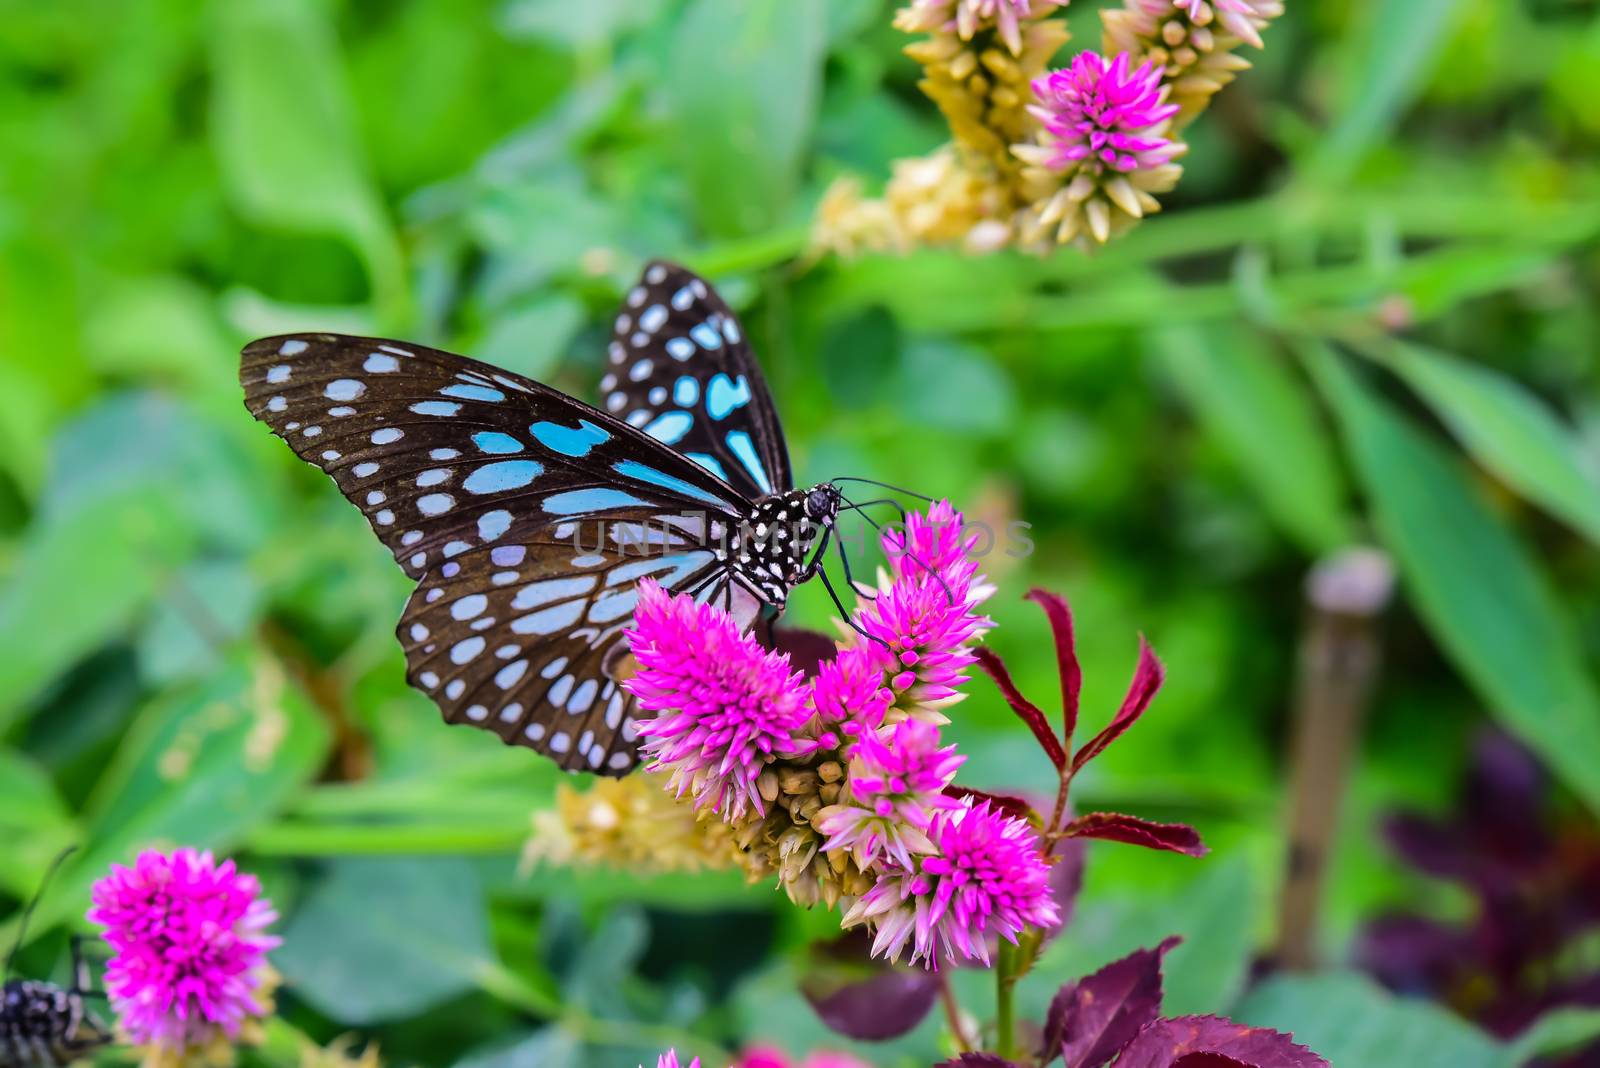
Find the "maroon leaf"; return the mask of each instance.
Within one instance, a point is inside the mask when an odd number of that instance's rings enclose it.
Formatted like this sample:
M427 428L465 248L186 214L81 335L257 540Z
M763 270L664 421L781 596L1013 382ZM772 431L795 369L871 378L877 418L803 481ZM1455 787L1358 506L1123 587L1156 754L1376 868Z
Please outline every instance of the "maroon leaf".
M1107 1063L1159 1014L1162 996L1162 959L1181 939L1173 936L1154 949L1141 949L1061 989L1052 1000L1047 1013L1041 1063L1048 1064L1060 1054L1066 1068L1099 1068Z
M823 633L798 627L771 625L762 634L762 628L758 627L756 632L765 647L789 655L792 669L803 672L807 678L815 676L823 662L834 659L838 653L837 640Z
M1097 812L1080 817L1068 824L1063 833L1070 837L1110 840L1197 857L1206 855L1209 851L1202 841L1197 831L1185 824L1163 824L1124 814Z
M1067 763L1067 754L1055 734L1042 710L1027 700L1016 687L1007 669L997 654L985 647L979 647L976 651L977 662L992 678L1013 710L1028 726L1058 771L1065 770Z
M968 1052L938 1063L934 1068L1017 1068L1016 1064L996 1054L981 1052Z
M1062 690L1064 736L1069 746L1077 725L1082 677L1081 669L1076 656L1072 617L1067 601L1062 597L1040 588L1033 588L1024 597L1038 603L1046 613L1054 635Z
M1080 749L1073 760L1072 769L1075 773L1130 728L1144 712L1163 682L1165 670L1142 635L1139 646L1139 658L1130 687L1117 714L1109 725Z
M1223 1018L1208 1016L1191 1016L1155 1021L1144 1028L1125 1049L1117 1063L1117 1068L1329 1068L1328 1061L1293 1041L1291 1036L1265 1028L1251 1028Z
M888 964L870 958L870 940L860 928L833 941L813 946L811 970L801 979L800 990L825 1025L845 1037L866 1041L884 1040L897 1037L915 1028L933 1007L939 994L937 974Z
M1024 799L1013 796L993 793L966 787L952 785L945 788L942 792L947 796L958 798L970 798L977 802L987 802L995 809L1012 818L1033 822L1034 810L1031 804Z

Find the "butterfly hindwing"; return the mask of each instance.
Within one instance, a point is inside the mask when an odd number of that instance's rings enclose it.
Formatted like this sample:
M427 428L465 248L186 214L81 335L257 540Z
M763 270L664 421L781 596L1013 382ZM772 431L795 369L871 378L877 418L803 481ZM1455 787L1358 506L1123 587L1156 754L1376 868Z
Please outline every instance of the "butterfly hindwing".
M708 545L706 513L662 518L646 511L596 524L573 522L543 529L532 537L465 553L428 572L408 603L397 631L408 661L408 681L434 698L447 720L493 731L508 743L536 748L567 769L624 775L638 762L633 699L620 685L632 666L623 632L631 624L639 579L651 576L672 592L687 592L727 608L743 627L755 622L761 605L743 585L729 576Z
M785 443L770 394L737 317L709 284L682 266L656 261L646 266L638 284L628 293L614 323L607 372L601 384L603 404L608 411L682 453L752 499L791 488L792 478Z
M702 468L639 431L545 385L476 361L414 344L329 334L305 334L262 339L246 347L240 371L248 408L305 459L330 475L414 579L452 557L575 518L641 509L668 512L699 509L737 517L750 503Z

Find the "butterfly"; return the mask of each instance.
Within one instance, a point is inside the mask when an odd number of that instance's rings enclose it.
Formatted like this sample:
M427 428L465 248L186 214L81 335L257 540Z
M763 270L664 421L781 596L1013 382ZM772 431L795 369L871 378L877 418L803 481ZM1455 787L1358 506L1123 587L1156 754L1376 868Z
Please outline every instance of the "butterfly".
M797 490L775 407L738 319L708 283L680 265L650 262L615 318L601 390L604 411L523 376L461 356L405 342L328 334L293 334L259 339L243 349L240 376L247 408L301 457L330 475L417 585L396 628L407 659L407 681L436 701L447 722L470 724L545 754L567 769L624 775L639 762L634 702L623 683L633 667L626 639L642 578L726 609L743 629L777 615L793 589L818 573L843 497L831 482Z
M70 940L74 984L69 989L46 981L10 978L15 956L22 944L32 911L50 878L73 849L69 848L56 857L35 895L24 909L16 941L7 955L0 976L0 1068L61 1068L112 1042L112 1032L88 1012L84 999L91 994L88 965L83 957L78 935Z

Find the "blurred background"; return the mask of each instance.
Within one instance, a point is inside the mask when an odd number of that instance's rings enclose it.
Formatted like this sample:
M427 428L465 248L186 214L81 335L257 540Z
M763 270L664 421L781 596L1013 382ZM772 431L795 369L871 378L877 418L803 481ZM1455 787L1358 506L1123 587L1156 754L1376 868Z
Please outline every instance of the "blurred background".
M938 1054L936 1020L889 1044L857 1047L828 1034L797 991L811 943L837 926L727 872L657 876L518 864L559 776L542 760L478 732L446 729L428 700L406 688L393 629L408 583L335 488L246 415L235 378L239 345L264 333L320 329L397 336L462 351L594 399L612 309L646 258L670 255L707 274L740 312L765 366L803 483L848 471L947 496L986 523L1029 522L1032 555L992 554L994 644L1033 699L1054 705L1054 655L1030 585L1064 592L1076 608L1089 726L1111 715L1145 633L1169 669L1153 711L1078 784L1078 804L1194 823L1214 850L1200 861L1095 845L1076 918L1021 991L1036 1011L1062 981L1175 932L1189 939L1168 961L1168 1013L1217 1012L1294 1031L1341 1067L1512 1065L1595 1034L1600 992L1600 563L1600 321L1593 298L1600 273L1600 6L1590 0L1292 0L1255 63L1188 133L1187 175L1162 212L1099 254L808 257L810 219L824 188L842 174L880 185L894 159L928 152L948 137L880 0L395 0L74 0L6 3L0 10L0 906L12 918L63 844L84 843L43 902L18 971L57 977L95 875L150 842L210 846L260 873L284 917L279 1050L358 1031L396 1065L634 1065L661 1048L852 1048L878 1066L929 1064ZM1048 790L1051 770L984 680L954 715L969 785ZM1077 0L1070 49L1099 47L1094 5ZM791 614L825 626L832 609L808 586ZM957 983L982 1016L988 981L963 972Z

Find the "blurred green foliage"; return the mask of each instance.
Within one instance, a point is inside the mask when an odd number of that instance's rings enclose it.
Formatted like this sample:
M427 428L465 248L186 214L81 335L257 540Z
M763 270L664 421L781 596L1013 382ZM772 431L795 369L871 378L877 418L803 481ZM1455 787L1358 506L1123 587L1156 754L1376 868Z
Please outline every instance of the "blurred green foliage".
M1081 913L1020 992L1037 1009L1062 980L1177 930L1193 937L1171 960L1171 1011L1219 1011L1293 1030L1346 1066L1509 1064L1518 1056L1459 1022L1337 974L1244 989L1251 956L1267 942L1283 857L1283 756L1305 573L1330 550L1375 542L1395 558L1403 594L1381 629L1386 663L1343 824L1322 940L1336 963L1354 923L1393 902L1459 903L1390 863L1372 829L1396 803L1444 804L1470 728L1493 716L1541 754L1578 805L1600 810L1600 473L1598 278L1600 8L1590 0L1300 0L1270 32L1259 62L1191 132L1189 174L1165 212L1097 256L967 258L943 252L812 264L802 257L811 208L836 174L883 178L891 161L944 139L879 0L493 0L67 0L0 7L0 891L20 901L65 842L85 844L41 906L23 967L47 973L97 871L153 841L228 849L261 874L284 914L285 1014L263 1056L282 1062L297 1029L320 1040L360 1027L399 1065L636 1064L670 1042L707 1054L754 1040L833 1047L794 990L802 945L835 926L725 875L649 879L545 869L519 878L515 857L557 777L541 760L475 732L444 729L427 700L405 688L392 628L407 585L352 510L243 412L234 375L239 344L278 329L383 332L466 351L592 397L610 310L644 258L675 255L711 275L742 314L770 375L803 480L850 471L949 495L979 519L1031 523L1032 556L992 555L998 647L1028 693L1051 694L1054 666L1043 621L1017 596L1032 583L1067 592L1077 609L1088 717L1109 715L1146 631L1171 677L1151 716L1084 779L1080 802L1194 822L1216 850L1202 863L1096 847ZM974 785L1048 786L1050 771L983 682L954 724ZM880 1065L929 1063L936 1024L867 1054ZM793 615L824 624L829 606L807 588ZM1077 45L1097 45L1092 6L1079 0ZM957 979L980 1015L989 996L982 975Z

